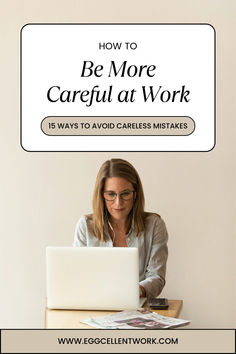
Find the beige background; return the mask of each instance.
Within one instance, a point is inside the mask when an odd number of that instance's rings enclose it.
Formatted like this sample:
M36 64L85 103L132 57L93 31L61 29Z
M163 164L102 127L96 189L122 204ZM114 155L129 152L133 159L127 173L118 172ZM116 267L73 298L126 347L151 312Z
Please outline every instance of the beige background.
M42 328L44 324L45 288L45 246L50 245L71 245L76 222L81 215L91 211L91 200L96 174L102 162L108 158L119 157L129 160L138 170L142 179L146 198L146 209L160 213L165 220L169 231L169 256L166 285L162 295L172 299L184 299L184 304L181 317L192 321L191 328L226 328L235 327L236 320L235 305L235 142L236 135L235 116L235 36L235 2L214 0L158 1L115 1L35 0L2 0L0 5L1 69L1 132L1 224L0 273L1 281L0 304L0 328ZM215 27L217 35L217 144L213 151L206 153L27 153L20 147L19 90L19 47L20 29L25 23L40 23L55 22L97 22L210 23Z

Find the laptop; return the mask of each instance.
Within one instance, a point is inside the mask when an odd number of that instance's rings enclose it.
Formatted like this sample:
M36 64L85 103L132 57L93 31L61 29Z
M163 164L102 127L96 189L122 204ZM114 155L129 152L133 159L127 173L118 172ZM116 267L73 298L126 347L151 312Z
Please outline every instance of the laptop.
M47 307L50 309L70 309L93 310L132 310L141 308L147 298L139 298L139 265L138 248L125 247L46 247L46 275Z

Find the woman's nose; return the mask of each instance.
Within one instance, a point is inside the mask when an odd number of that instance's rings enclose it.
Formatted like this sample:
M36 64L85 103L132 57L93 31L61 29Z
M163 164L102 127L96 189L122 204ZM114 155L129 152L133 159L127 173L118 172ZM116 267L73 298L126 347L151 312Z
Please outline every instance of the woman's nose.
M114 202L116 206L117 204L117 206L123 203L121 202L123 201L119 194L118 193Z

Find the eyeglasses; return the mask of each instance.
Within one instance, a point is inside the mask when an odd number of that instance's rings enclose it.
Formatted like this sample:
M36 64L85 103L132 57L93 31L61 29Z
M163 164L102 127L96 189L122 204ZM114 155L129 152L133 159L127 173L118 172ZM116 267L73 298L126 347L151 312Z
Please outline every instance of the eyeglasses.
M118 194L116 192L110 191L104 191L103 195L105 200L110 201L114 201L117 197ZM126 191L121 192L119 195L121 199L127 201L133 198L133 193L135 193L135 191L126 190Z

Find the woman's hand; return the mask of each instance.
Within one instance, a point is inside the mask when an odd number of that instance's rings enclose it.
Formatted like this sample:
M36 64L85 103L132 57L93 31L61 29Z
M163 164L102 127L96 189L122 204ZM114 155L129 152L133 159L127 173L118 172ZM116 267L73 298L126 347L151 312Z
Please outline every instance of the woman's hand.
M140 297L146 297L146 292L144 287L140 285L139 284L140 293Z

